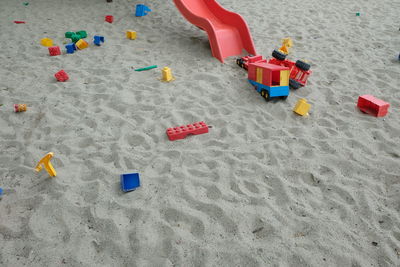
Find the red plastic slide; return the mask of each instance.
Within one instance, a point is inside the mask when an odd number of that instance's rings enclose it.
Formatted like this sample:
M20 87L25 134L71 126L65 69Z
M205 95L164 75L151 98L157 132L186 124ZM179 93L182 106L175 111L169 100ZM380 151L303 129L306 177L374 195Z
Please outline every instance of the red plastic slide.
M255 47L247 24L241 15L229 11L225 9L218 3L214 0L173 0L178 9L187 20L194 25L206 31L208 35L213 56L223 62L226 57L241 55L244 48L249 54L256 55Z

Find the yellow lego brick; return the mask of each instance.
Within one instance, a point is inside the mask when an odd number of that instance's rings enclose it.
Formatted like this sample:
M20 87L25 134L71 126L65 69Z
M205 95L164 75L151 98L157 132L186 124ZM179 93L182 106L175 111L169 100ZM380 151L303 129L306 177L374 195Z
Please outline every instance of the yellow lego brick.
M303 116L307 115L311 107L311 106L307 101L306 99L302 98L303 99L299 99L296 105L293 110L293 111L299 115Z
M81 50L87 48L89 45L85 40L81 39L76 43L76 47Z
M129 30L126 32L126 36L128 39L135 40L137 36L137 33L134 31Z
M164 67L162 70L162 81L167 82L169 82L174 80L174 77L172 76L172 72L170 68L168 67Z
M48 47L52 47L53 45L53 40L49 38L42 38L40 42L42 46Z

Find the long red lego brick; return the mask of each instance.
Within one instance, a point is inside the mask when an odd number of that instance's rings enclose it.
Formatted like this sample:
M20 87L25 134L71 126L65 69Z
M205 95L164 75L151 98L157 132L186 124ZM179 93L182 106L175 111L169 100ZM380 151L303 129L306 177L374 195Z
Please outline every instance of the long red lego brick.
M173 141L186 138L187 135L196 135L201 134L208 133L208 130L209 126L204 122L197 122L195 123L186 125L172 128L167 128L166 133L170 141Z

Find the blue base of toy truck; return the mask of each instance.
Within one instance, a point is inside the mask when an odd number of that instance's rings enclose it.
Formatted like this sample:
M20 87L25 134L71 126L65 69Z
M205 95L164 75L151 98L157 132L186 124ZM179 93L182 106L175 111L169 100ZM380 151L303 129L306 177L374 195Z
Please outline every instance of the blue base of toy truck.
M127 192L135 190L138 187L140 187L140 182L139 173L132 173L130 174L122 174L121 177L121 187L122 191Z
M253 85L257 90L257 92L261 93L262 90L267 90L269 95L271 98L278 97L288 96L289 94L289 86L272 86L272 87L261 84L249 79L249 83Z

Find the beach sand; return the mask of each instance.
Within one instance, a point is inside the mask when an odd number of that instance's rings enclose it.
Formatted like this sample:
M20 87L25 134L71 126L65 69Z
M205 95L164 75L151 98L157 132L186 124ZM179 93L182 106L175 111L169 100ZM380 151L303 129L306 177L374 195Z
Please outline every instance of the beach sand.
M399 0L332 1L220 0L223 6L242 15L249 25L258 53L268 57L284 37L292 37L294 44L289 58L308 60L314 70L307 86L291 93L286 101L265 102L247 81L247 72L235 65L235 57L228 58L223 65L212 56L206 34L185 20L171 1L147 0L143 2L119 0L108 3L104 0L35 0L24 6L22 1L0 0L0 187L5 190L0 203L0 266L355 266L400 266L400 64L396 58L400 52ZM47 48L40 45L40 38L48 37L64 49L65 31L87 30L90 47L74 54L49 57ZM191 123L201 120L212 126L209 133L171 142L164 132L169 127ZM388 115L379 119L365 114L356 109L358 95L371 94L391 104ZM120 173L140 172L142 186L129 194L120 190ZM53 164L58 176L52 179L44 170L37 174L33 167L49 151L54 152ZM309 117L298 116L291 111L299 98L306 98L312 105ZM133 15L135 4L147 4L153 11L147 16L138 18ZM170 83L161 83L161 67L170 67L176 80ZM57 82L53 75L63 68L71 78L65 83ZM95 34L104 35L105 43L98 48L90 42ZM28 104L28 110L23 113L13 113L15 103ZM126 40L125 30L137 30L137 40ZM133 69L158 64L158 69L137 73ZM114 15L114 24L104 22L104 15ZM13 20L24 20L27 24L14 24Z

